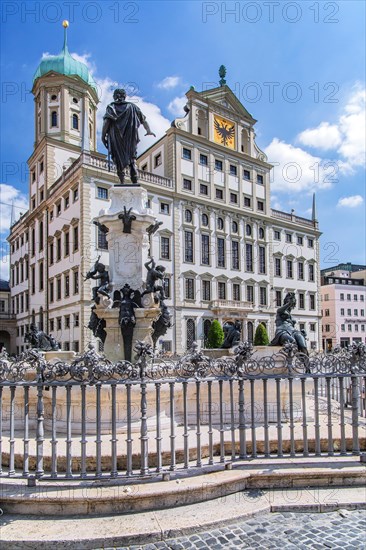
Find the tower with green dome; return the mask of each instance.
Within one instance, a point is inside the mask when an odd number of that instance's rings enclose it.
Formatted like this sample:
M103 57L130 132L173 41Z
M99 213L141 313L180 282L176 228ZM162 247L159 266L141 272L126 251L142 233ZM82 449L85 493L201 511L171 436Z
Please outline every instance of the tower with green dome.
M44 56L34 74L32 92L35 99L35 144L34 151L28 162L31 175L31 186L35 183L37 188L43 187L48 188L59 178L65 168L80 156L82 150L87 151L96 151L96 113L99 100L97 86L86 64L70 54L67 43L67 30L69 23L64 20L64 43L61 52L57 55L50 55ZM45 172L39 170L39 165L46 168ZM31 195L37 190L31 188Z

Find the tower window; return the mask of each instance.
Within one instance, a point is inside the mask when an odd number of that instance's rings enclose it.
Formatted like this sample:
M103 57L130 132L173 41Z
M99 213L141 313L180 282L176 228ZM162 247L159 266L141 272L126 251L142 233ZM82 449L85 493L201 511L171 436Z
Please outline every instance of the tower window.
M58 100L57 99L57 94L56 96L55 94L51 96L51 100L54 101Z
M78 115L74 114L72 116L72 125L73 129L74 129L78 130L79 128L79 120Z
M77 104L79 100L77 98L73 98L73 103Z
M51 116L51 127L57 127L58 123L57 111L52 111Z

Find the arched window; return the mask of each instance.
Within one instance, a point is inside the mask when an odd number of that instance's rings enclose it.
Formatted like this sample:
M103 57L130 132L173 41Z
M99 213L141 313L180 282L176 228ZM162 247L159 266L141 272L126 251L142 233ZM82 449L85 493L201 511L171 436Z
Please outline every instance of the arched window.
M79 130L79 119L77 114L73 114L72 117L72 125L73 129Z
M264 230L263 228L259 228L259 237L260 239L264 239L265 233L264 234Z
M217 223L218 229L222 230L224 227L224 222L222 218L220 217L217 219Z
M202 221L202 225L206 227L209 225L209 219L207 215L207 214L203 213L205 214L202 214L201 221Z
M211 320L209 319L205 319L203 322L203 335L204 347L207 348L208 342L208 335L211 324Z
M58 120L57 111L52 111L51 116L51 127L57 127L58 123Z
M251 225L247 224L246 227L246 234L247 236L251 236L252 234L252 229Z
M247 324L247 338L249 342L253 342L253 323L249 321Z
M188 319L186 323L186 344L187 350L191 348L192 347L193 343L196 339L196 330L195 321L192 319Z
M185 220L187 223L191 223L192 221L192 214L191 210L187 209L186 211L185 209Z
M233 221L232 224L232 232L234 233L238 233L238 223L235 221Z

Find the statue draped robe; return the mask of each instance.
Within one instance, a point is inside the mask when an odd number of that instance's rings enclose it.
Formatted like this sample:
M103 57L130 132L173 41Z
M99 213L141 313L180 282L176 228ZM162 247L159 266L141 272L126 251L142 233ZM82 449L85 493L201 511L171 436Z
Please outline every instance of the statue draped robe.
M107 106L104 120L110 120L109 129L108 129L110 153L118 171L121 172L132 163L137 156L137 147L139 140L138 127L145 122L145 117L139 108L135 104L128 102L113 102Z

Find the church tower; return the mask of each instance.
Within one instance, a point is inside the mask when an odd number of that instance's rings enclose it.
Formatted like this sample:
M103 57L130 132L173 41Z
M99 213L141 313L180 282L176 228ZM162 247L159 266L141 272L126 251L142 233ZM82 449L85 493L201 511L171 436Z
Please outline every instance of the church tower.
M97 86L86 65L69 54L67 42L67 30L69 23L64 20L64 42L62 50L59 55L51 55L43 57L34 75L32 92L34 96L35 106L35 144L33 153L28 162L30 174L30 205L31 211L44 200L49 188L80 155L82 150L87 151L96 151L96 114L98 101Z

